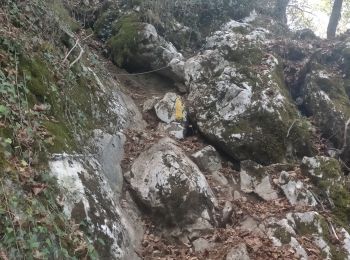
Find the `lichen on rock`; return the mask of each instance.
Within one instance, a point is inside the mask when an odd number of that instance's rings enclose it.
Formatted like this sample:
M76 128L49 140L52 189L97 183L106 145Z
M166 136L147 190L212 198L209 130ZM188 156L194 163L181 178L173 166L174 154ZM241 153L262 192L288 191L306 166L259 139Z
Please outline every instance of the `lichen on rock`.
M232 21L224 26L207 39L206 49L203 53L189 59L185 64L185 77L190 93L188 98L192 106L189 110L191 115L197 123L200 131L210 140L216 143L235 159L240 160L252 159L260 163L266 164L283 161L287 157L299 157L305 154L312 154L313 150L309 140L309 133L292 102L285 86L278 58L266 50L265 43L269 32L261 28L255 28L246 23L241 23ZM293 129L289 129L293 123ZM279 129L277 133L275 129Z

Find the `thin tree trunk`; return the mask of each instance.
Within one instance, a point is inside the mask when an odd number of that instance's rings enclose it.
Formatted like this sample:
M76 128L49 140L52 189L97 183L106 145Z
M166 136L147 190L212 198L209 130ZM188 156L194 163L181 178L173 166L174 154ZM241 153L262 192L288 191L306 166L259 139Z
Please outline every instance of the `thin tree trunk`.
M342 8L343 0L335 0L333 6L332 11L329 22L327 30L327 38L330 39L335 38L336 32L340 18L341 18L341 12Z
M291 0L277 0L275 7L274 13L274 17L280 22L287 24L287 15L286 13L288 5L290 1Z

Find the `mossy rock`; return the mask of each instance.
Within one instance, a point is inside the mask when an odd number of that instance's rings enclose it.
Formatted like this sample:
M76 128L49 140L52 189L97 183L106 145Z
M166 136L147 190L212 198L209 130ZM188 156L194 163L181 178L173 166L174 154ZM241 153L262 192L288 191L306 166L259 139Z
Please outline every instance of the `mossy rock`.
M143 27L142 23L139 22L139 18L135 15L129 15L123 17L117 21L112 25L112 30L113 36L109 39L108 44L113 62L119 66L122 67L126 66L131 63L132 58L138 50L139 40L139 32Z
M271 227L274 229L273 233L274 237L275 237L279 240L280 240L282 244L289 244L291 242L292 234L287 231L286 228L282 227L278 225L274 226L276 227Z
M343 176L341 166L338 160L329 157L319 156L314 157L304 157L301 166L302 173L312 178L313 182L317 185L321 181L330 181L331 183L335 183L341 180Z
M334 214L336 219L343 225L347 226L350 222L350 192L346 187L340 163L336 159L325 157L318 156L313 158L304 158L301 167L302 173L309 176L313 182L315 187L314 191L319 197L321 199L328 203L328 197L330 198L334 205L331 205L332 209L332 213Z
M314 117L315 125L320 128L323 137L330 140L337 149L342 149L344 141L344 128L346 120L350 117L350 102L348 92L347 81L342 78L342 74L336 75L333 71L329 70L327 63L325 65L313 62L310 66L310 72L306 77L305 82L301 89L300 96L303 100L302 109L305 114ZM347 153L343 159L347 160L349 153Z

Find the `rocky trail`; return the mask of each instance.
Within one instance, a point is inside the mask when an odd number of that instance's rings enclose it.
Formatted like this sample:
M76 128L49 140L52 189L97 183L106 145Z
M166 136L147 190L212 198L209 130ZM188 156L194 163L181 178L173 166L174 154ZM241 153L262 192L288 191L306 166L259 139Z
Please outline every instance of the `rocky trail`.
M314 178L315 172L321 172L329 178L336 180L341 175L338 161L324 156L327 151L327 142L320 141L317 157L304 157L301 163L280 163L264 166L249 160L238 161L233 159L225 148L209 145L217 143L211 139L209 143L204 130L186 135L183 121L176 119L176 102L181 99L181 104L191 110L194 98L178 91L175 80L155 73L128 73L107 61L108 75L117 81L121 90L132 98L145 124L135 130L132 126L122 132L126 138L124 145L124 156L121 162L125 183L121 197L121 208L132 222L131 226L137 233L133 246L137 256L143 259L304 259L315 259L328 258L336 254L350 254L350 236L331 215L333 205L330 197L325 203L322 192L316 187ZM287 137L293 129L296 119L288 127ZM277 61L267 60L260 70ZM269 95L277 97L274 105L278 106L278 95L272 91Z
M317 221L313 218L328 218L328 214L321 204L315 202L312 207L303 201L310 199L312 195L304 192L300 180L306 181L304 185L309 185L310 180L301 174L300 168L296 165L290 164L281 164L271 165L266 169L269 173L269 180L254 181L243 169L239 171L242 166L229 160L227 156L218 152L214 147L209 145L201 135L197 133L176 141L176 146L180 147L182 155L193 159L204 175L216 199L215 211L216 227L196 230L196 228L184 229L180 226L169 226L159 223L154 215L141 206L142 229L144 233L140 247L136 250L138 255L143 259L276 259L297 259L308 256L308 259L319 259L324 249L318 247L306 236L294 238L292 234L296 234L291 223L295 214L308 221ZM122 164L123 172L127 173L137 158L161 140L169 140L175 137L157 126L162 123L149 103L155 104L154 100L160 100L169 92L178 93L172 82L165 78L156 74L133 75L112 66L112 75L121 82L122 89L131 96L140 110L147 125L141 130L128 129L125 133L127 139L124 146L125 152ZM262 167L256 164L251 166L248 161L247 171ZM279 242L270 241L272 236L276 236L275 241L283 240L284 246L278 246ZM332 222L327 223L325 232L331 232ZM128 182L125 191L130 197L130 186ZM123 205L128 205L125 196ZM302 196L311 196L302 199L298 201ZM129 210L127 206L123 209Z
M31 1L6 1L0 11L0 102L0 260L25 259L28 254L37 259L84 259L167 260L330 259L350 259L350 184L349 180L350 148L350 35L345 34L331 41L320 39L309 30L292 31L274 20L259 2L253 7L245 0L246 12L236 12L235 2L218 0L205 6L203 10L191 5L183 24L177 21L178 17L153 16L151 7L137 6L136 1ZM218 13L217 3L226 4L234 4ZM210 21L211 26L205 23L190 29L191 21L206 22ZM217 18L211 21L204 11L212 7L211 13ZM197 13L206 18L199 21Z

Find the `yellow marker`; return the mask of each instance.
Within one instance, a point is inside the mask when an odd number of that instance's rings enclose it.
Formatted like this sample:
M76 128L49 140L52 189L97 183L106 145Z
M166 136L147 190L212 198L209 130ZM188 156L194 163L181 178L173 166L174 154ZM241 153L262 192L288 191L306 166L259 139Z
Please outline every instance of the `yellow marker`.
M177 97L175 104L175 120L178 121L184 121L186 120L185 109L184 105L181 98L179 97Z

